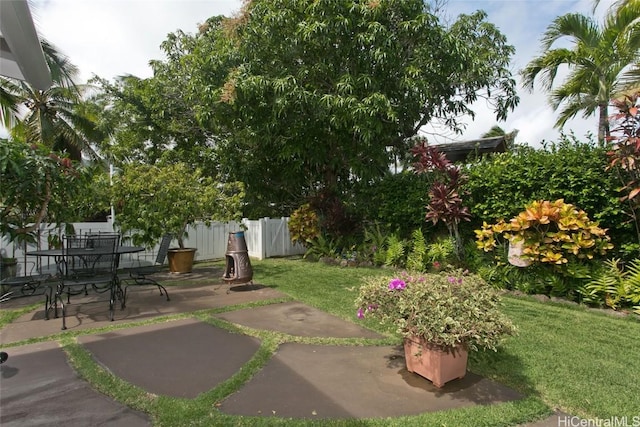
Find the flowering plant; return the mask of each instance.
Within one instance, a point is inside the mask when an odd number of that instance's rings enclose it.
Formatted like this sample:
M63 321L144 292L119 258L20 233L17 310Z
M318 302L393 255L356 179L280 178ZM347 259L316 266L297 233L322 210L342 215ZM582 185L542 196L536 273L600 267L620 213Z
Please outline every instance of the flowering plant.
M397 327L397 332L405 338L420 336L435 345L447 348L463 345L470 350L485 348L495 351L504 336L514 334L516 329L509 319L499 311L499 294L478 276L464 272L457 271L432 274L411 275L405 271L394 277L369 277L361 287L356 302L359 318L373 316L379 319L382 324L390 324Z

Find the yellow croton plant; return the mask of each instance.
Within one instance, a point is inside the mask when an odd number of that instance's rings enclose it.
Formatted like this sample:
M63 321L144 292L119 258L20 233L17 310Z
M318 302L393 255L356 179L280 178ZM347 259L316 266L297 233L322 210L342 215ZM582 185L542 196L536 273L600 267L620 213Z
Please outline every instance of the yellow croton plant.
M580 259L592 259L596 254L603 255L613 247L606 229L600 228L598 223L589 219L587 213L566 202L561 198L554 202L546 201L535 201L531 203L520 213L508 222L501 220L494 224L483 223L482 229L475 231L477 239L477 247L487 252L492 251L500 244L500 236L507 241L517 243L522 241L523 247L522 256L534 262L553 264L564 264L569 261L569 257L574 256Z

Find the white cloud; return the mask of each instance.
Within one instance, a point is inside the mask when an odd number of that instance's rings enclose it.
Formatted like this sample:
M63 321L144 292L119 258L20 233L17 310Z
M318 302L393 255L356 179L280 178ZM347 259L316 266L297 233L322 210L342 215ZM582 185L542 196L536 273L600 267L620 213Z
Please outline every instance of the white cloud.
M143 78L151 76L151 70L148 64L150 60L164 58L159 46L170 33L179 29L188 33L196 33L198 24L215 15L230 15L242 6L239 0L214 1L196 0L183 1L175 0L146 1L142 0L50 0L46 2L33 4L34 14L40 34L54 44L81 69L81 79L85 80L96 74L102 77L109 78L124 74L133 74Z

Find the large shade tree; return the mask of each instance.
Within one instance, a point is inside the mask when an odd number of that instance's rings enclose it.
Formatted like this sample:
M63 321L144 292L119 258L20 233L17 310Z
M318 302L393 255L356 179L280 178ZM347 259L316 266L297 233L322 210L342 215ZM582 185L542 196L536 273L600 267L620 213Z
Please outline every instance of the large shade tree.
M288 0L256 0L245 3L244 9L233 19L214 18L202 25L190 54L176 59L190 68L187 95L201 124L221 137L215 144L220 165L225 173L247 184L247 197L255 205L275 204L287 213L305 198L316 198L330 204L352 180L368 179L385 173L398 150L409 150L406 139L414 136L424 124L439 119L452 128L460 130L460 116L473 114L470 105L483 96L493 104L498 119L503 119L518 102L514 82L508 68L513 49L482 12L460 18L447 28L426 7L422 1L378 0L312 2Z
M598 141L603 142L609 135L608 110L609 100L627 88L632 75L638 75L638 55L640 47L640 1L628 1L620 4L618 8L612 8L600 24L592 17L577 13L571 13L556 18L543 35L542 42L543 53L531 61L522 71L524 86L532 90L537 79L544 90L550 93L550 104L555 109L561 109L555 127L562 128L568 120L581 113L584 118L590 118L595 112L598 122ZM568 67L568 75L560 85L554 85L562 67ZM569 40L570 48L560 45Z
M165 125L162 119L163 114L166 110L160 105L154 105L155 98L152 93L152 79L142 79L132 75L117 77L113 82L103 79L96 79L103 90L93 100L102 111L99 121L99 126L106 131L107 138L100 143L101 151L107 154L118 165L134 161L152 164L158 161L162 157L162 153L171 148L171 138L165 131Z
M406 142L426 123L439 119L453 129L461 130L460 116L473 114L470 105L483 96L493 105L498 119L503 119L516 104L515 83L508 69L513 49L482 12L462 17L446 28L422 1L354 1L309 2L289 0L267 1L248 1L236 18L212 17L200 26L197 34L172 33L162 45L167 59L153 62L154 76L146 80L129 76L113 83L103 81L105 116L103 127L115 131L103 149L124 162L135 160L153 163L162 159L205 165L204 170L218 179L246 182L249 215L287 214L306 199L314 198L326 206L333 206L341 191L355 180L366 180L386 173L393 157L405 155L411 146Z

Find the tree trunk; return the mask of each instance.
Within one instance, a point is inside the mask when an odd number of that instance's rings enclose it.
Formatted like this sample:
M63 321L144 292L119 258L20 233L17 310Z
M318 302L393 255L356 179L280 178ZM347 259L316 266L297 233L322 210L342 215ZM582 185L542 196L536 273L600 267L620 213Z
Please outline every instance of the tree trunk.
M605 139L610 136L609 124L608 109L608 104L603 104L601 103L598 108L599 108L599 113L598 136L598 142L601 146L605 146Z

